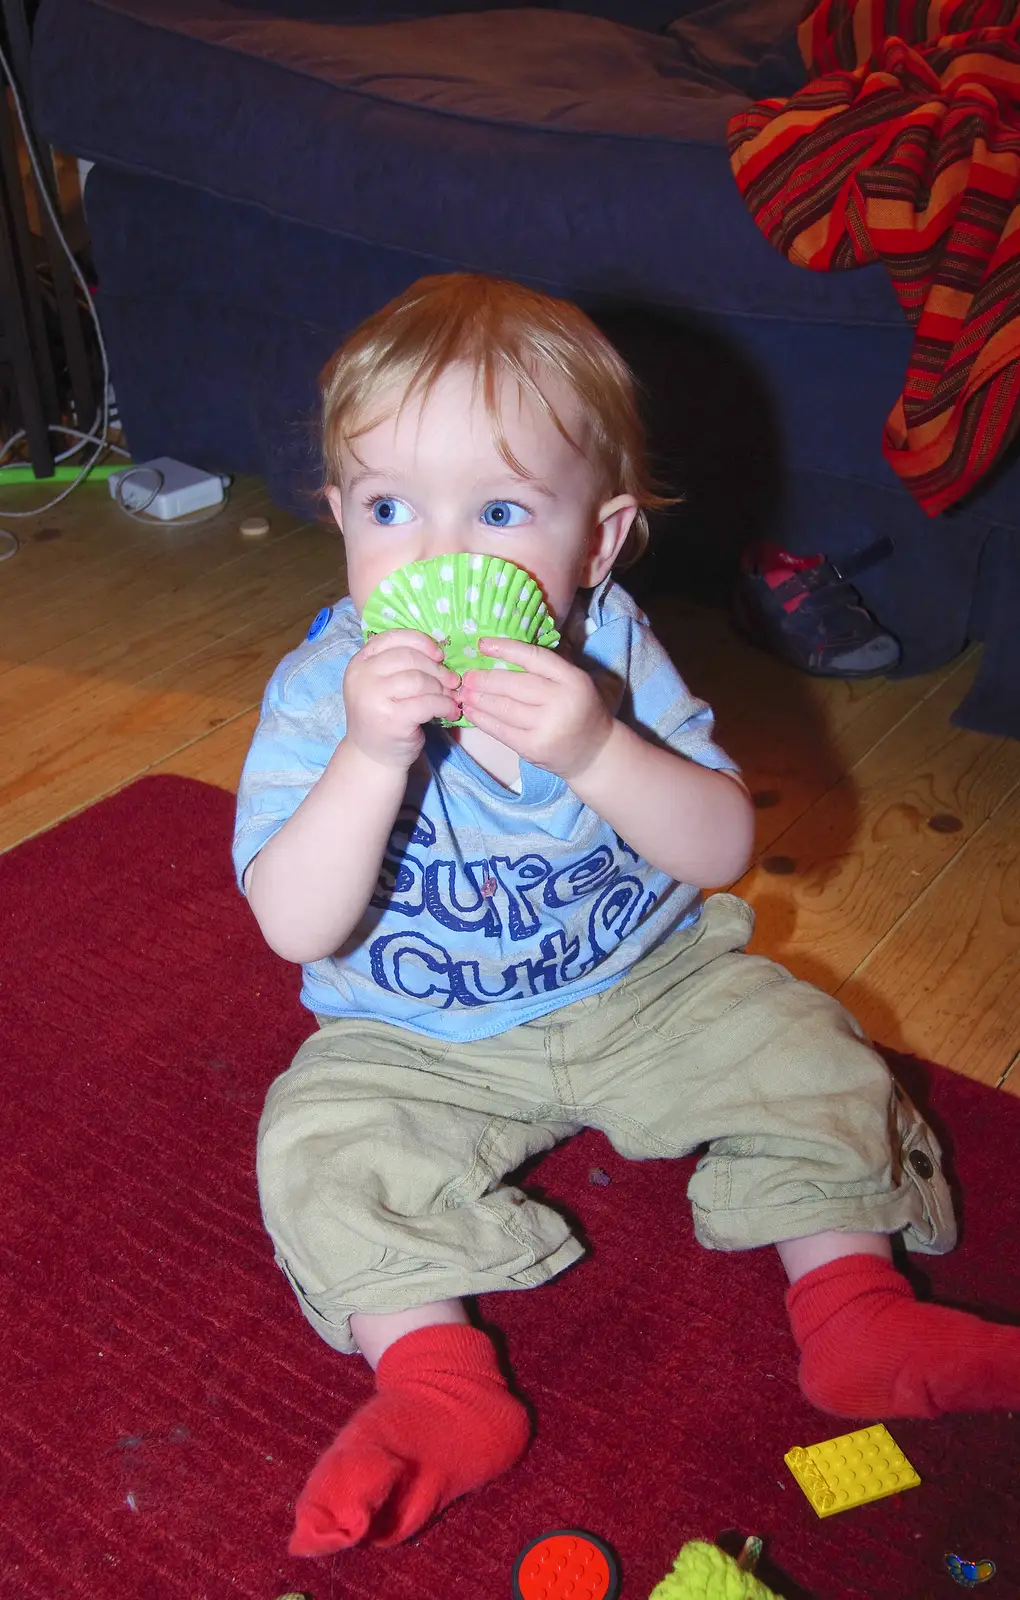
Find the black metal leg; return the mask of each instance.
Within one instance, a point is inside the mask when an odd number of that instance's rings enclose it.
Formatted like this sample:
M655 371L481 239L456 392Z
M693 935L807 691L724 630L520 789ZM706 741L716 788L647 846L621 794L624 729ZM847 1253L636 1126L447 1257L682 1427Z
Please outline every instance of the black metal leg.
M27 319L25 291L12 236L7 190L4 183L0 197L0 358L7 359L13 370L18 402L33 468L37 477L52 477L54 465L47 427L47 423Z
M42 305L35 276L34 251L25 213L14 137L5 97L0 116L0 163L4 172L9 203L8 228L16 262L20 263L24 308L30 340L36 356L37 381L48 420L57 425L62 419ZM70 381L71 401L80 430L90 429L99 410L83 324L83 314L78 304L76 279L52 224L42 195L39 202L42 235L50 265L63 346ZM31 133L32 129L30 61L30 33L24 0L0 0L7 37L7 54ZM40 171L34 182L44 186L55 211L59 214L59 195L51 153L46 145L33 136Z
M47 418L59 421L60 407L41 294L35 272L36 253L29 225L13 123L6 96L0 97L0 179L13 259L21 287L22 299L35 361L38 384Z

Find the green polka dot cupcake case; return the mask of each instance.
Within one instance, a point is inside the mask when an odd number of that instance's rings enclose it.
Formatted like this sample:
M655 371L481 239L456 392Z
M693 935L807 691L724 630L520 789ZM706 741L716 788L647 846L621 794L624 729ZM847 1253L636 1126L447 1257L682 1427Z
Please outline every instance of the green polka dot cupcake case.
M361 620L365 637L400 627L427 633L443 647L445 664L460 675L474 668L523 670L481 654L477 641L483 637L506 637L554 649L560 638L537 583L526 572L503 558L458 552L408 564L382 580L365 603ZM455 725L470 726L464 717Z

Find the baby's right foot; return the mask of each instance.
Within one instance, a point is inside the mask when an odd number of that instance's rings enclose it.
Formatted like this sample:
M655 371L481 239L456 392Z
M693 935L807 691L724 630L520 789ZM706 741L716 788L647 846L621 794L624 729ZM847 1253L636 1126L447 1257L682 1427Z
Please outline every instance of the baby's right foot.
M1020 1328L989 1323L972 1314L916 1301L909 1284L888 1260L862 1253L834 1260L802 1276L786 1294L793 1330L802 1354L800 1377L802 1391L819 1409L847 1417L935 1417L953 1411L1020 1408Z
M329 1554L362 1542L386 1546L404 1541L460 1495L482 1486L513 1465L527 1446L530 1425L524 1406L508 1392L489 1339L481 1332L463 1324L440 1324L408 1333L385 1351L376 1371L377 1392L343 1429L316 1464L297 1503L290 1553L302 1556Z

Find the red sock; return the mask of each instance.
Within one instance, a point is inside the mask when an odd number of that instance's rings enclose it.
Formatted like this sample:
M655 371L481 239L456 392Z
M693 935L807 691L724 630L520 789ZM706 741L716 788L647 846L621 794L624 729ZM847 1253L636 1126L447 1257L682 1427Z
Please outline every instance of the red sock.
M457 1497L490 1481L517 1461L528 1441L529 1423L524 1406L509 1393L488 1337L465 1324L442 1324L407 1333L384 1352L376 1372L376 1394L351 1419L316 1464L295 1508L295 1528L289 1546L291 1554L308 1556L333 1553L362 1541L386 1547L407 1538Z
M787 1291L786 1301L794 1337L802 1353L799 1382L806 1397L821 1410L848 1417L935 1417L945 1412L1020 1407L1020 1328L986 1323L977 1316L917 1301L908 1283L887 1259L856 1253L831 1262L806 1274Z

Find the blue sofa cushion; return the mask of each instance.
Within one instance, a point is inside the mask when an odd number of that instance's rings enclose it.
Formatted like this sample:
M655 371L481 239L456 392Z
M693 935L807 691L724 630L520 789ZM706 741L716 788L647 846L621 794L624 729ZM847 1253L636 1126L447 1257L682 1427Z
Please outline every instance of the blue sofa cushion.
M791 268L759 235L736 190L723 145L726 120L747 102L698 47L697 14L689 10L674 30L659 34L578 13L543 9L470 12L364 26L279 17L224 0L45 0L37 22L34 50L37 106L46 136L65 149L122 170L158 176L370 244L536 281L573 284L587 293L730 313L812 321L902 326L902 314L881 268L831 277ZM787 32L800 0L758 0L748 52L733 63L737 77L762 65L763 16L774 15L776 36ZM732 58L737 23L724 39Z
M790 96L806 83L806 72L797 40L797 25L805 7L798 1L795 7L787 7L782 0L712 0L706 5L699 1L669 23L668 32L680 47L681 57L690 69L720 78L751 100Z

